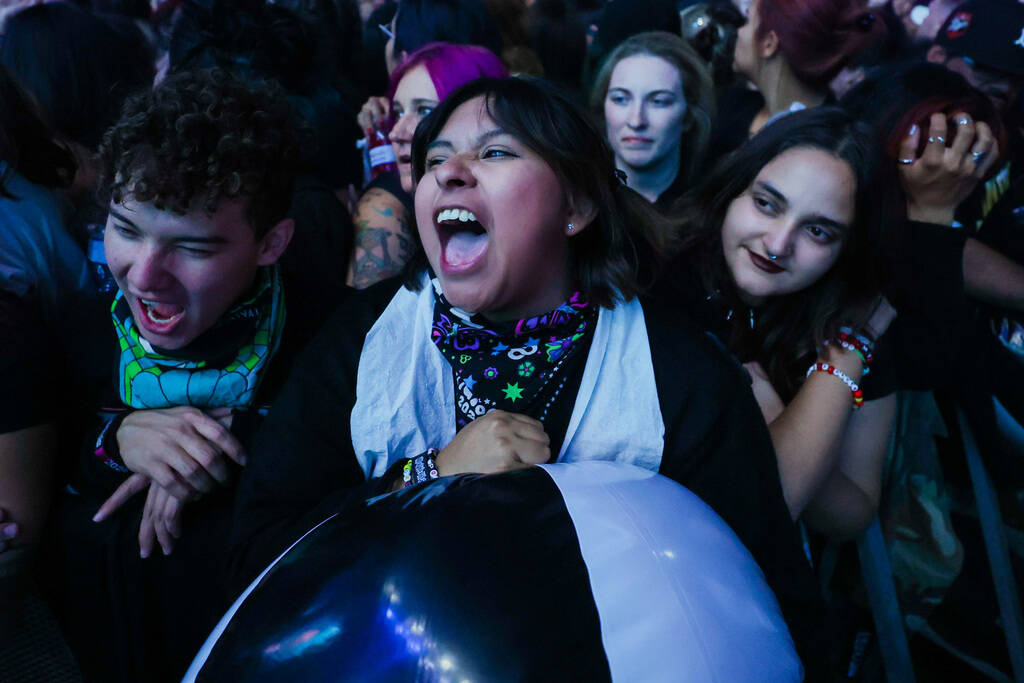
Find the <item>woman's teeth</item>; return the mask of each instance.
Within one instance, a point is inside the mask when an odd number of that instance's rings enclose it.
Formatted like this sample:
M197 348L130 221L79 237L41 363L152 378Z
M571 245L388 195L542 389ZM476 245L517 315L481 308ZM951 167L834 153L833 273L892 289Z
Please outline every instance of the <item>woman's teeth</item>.
M475 215L471 212L465 209L446 209L439 212L436 219L437 224L448 221L471 222L477 222Z

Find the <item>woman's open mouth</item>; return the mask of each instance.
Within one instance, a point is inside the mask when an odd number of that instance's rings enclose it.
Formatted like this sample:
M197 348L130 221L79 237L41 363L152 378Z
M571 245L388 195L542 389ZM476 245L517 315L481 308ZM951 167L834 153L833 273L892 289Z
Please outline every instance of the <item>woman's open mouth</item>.
M464 208L449 208L440 210L435 218L441 249L441 267L444 272L454 274L463 273L472 269L481 262L485 255L489 244L489 237L485 229L478 221L474 213Z

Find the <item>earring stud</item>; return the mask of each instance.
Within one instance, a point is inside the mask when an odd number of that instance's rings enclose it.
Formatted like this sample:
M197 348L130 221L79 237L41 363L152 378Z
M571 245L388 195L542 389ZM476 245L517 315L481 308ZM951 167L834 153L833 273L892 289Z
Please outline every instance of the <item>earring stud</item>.
M575 227L573 223L568 223L567 226L567 232L571 233L574 231Z

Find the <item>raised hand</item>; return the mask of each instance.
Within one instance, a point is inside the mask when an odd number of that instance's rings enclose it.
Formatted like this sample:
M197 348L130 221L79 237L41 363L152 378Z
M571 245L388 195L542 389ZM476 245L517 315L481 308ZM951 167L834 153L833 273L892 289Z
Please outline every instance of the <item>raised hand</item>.
M989 126L983 122L974 122L968 114L959 112L952 116L956 128L949 129L945 113L934 113L929 120L928 138L921 153L917 153L923 133L920 126L915 125L901 143L898 161L900 180L907 197L908 219L926 222L952 224L955 209L974 189L999 157L998 145Z

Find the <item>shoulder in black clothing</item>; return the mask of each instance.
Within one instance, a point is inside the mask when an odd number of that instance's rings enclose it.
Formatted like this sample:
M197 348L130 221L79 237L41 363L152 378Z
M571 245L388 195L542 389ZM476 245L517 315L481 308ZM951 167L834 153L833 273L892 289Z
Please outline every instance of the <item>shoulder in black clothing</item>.
M821 656L828 648L822 637L823 607L810 566L803 553L801 538L784 500L776 458L770 435L751 391L749 375L716 338L691 322L684 311L666 301L644 300L644 310L660 403L666 431L664 453L659 471L684 485L707 502L730 526L758 562L777 597L810 680L816 680L825 663Z
M229 582L237 589L241 589L308 526L303 520L319 515L318 510L333 507L366 480L355 458L351 438L349 418L355 400L356 374L365 337L402 283L399 278L391 278L363 290L350 290L324 327L296 359L291 380L286 382L255 440L248 462L239 482L229 560Z
M345 277L354 242L354 230L351 217L330 186L316 176L304 175L297 178L292 203L288 216L296 222L293 237L279 263L287 284L289 315L298 318L306 328L302 333L309 337L320 327L333 310L331 303L337 301L345 287Z

